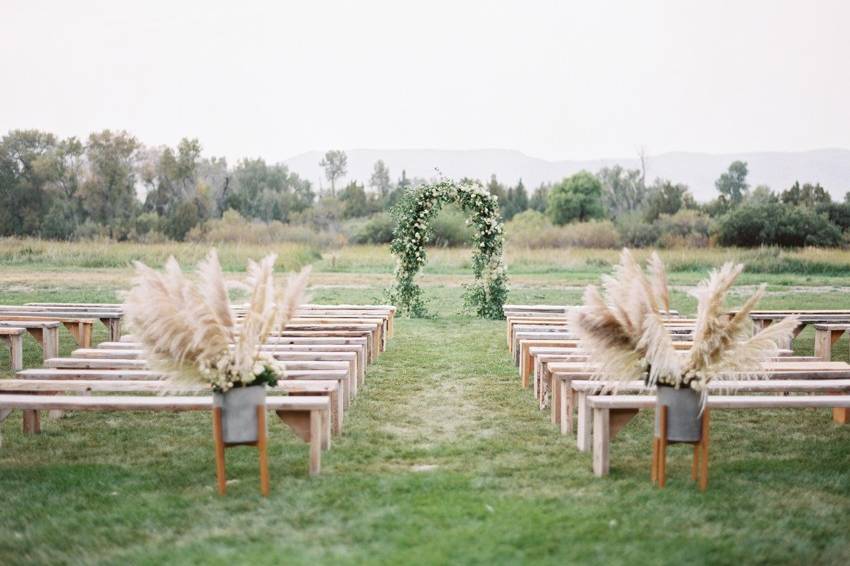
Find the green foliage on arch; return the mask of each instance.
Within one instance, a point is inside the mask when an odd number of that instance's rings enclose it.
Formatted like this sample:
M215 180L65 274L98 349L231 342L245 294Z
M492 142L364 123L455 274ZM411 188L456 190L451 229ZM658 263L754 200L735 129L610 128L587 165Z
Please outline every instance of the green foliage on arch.
M417 273L426 262L425 244L431 235L431 223L443 205L452 202L457 203L468 216L474 230L473 238L474 250L472 266L475 279L473 283L465 286L464 302L465 308L482 318L503 319L503 306L508 294L507 276L503 258L503 229L500 217L498 199L477 182L464 182L457 184L450 181L441 181L434 184L420 186L406 193L394 210L397 222L390 251L397 257L395 286L388 290L389 300L397 306L400 312L413 317L423 317L428 315L423 292L414 280Z

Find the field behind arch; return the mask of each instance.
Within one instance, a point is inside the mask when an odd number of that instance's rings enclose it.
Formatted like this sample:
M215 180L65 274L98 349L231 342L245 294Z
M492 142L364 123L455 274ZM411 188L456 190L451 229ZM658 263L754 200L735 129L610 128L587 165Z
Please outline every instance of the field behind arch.
M195 563L199 562L314 563L516 563L522 561L600 563L836 563L850 560L850 428L833 425L827 411L773 411L750 415L721 414L713 418L711 486L703 496L687 481L689 461L685 450L671 450L670 484L662 493L648 484L650 418L644 414L613 443L611 477L592 478L589 455L577 453L570 439L560 436L520 386L504 344L503 322L473 320L460 314L462 285L469 280L469 249L433 249L422 280L437 319L400 320L388 352L370 369L366 388L349 414L345 433L325 459L321 477L306 478L306 447L275 422L271 437L272 496L264 501L257 495L255 454L247 449L234 452L228 472L236 481L225 499L215 495L209 419L203 415L71 414L57 421L47 419L40 437L22 437L17 416L3 424L0 452L0 563ZM159 266L171 252L189 267L206 253L206 245L56 244L30 240L0 240L0 302L118 300L133 276L128 263L135 258ZM732 257L750 263L734 302L761 280L770 283L763 308L850 308L850 253L836 250L675 250L662 253L670 265L674 307L688 314L696 303L685 292L712 266ZM275 247L285 268L314 263L314 302L381 302L394 265L385 247L348 247L326 252L287 243ZM616 250L514 250L508 247L512 303L577 303L584 287L616 263ZM224 246L220 249L229 278L241 278L245 258L262 256L266 246ZM812 352L811 330L794 342L799 353ZM35 366L41 354L28 338L26 365ZM848 360L846 337L834 349L834 360ZM8 376L8 351L0 349L0 377ZM74 347L63 333L63 355Z

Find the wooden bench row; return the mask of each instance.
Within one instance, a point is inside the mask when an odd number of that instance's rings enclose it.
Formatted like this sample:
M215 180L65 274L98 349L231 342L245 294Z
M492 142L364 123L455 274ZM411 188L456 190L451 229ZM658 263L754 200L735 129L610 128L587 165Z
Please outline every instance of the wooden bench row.
M365 367L385 348L386 340L392 333L393 308L376 308L367 316L357 312L358 306L347 304L343 310L325 306L315 312L300 312L293 330L290 326L263 346L285 366L286 376L268 396L268 406L303 439L311 444L311 473L318 473L320 466L320 449L330 447L330 435L341 431L343 414L365 378ZM169 386L161 374L148 370L131 336L124 336L101 344L100 348L81 348L74 351L71 358L49 357L44 368L18 371L17 379L0 381L0 416L6 418L11 409L22 409L24 413L23 428L29 432L37 432L40 426L38 411L87 410L149 410L158 411L181 410L210 410L212 398L200 396L129 396L125 394L162 393ZM50 308L64 308L69 305L39 305ZM204 391L203 387L189 387L194 392ZM275 392L286 393L285 397L277 396Z

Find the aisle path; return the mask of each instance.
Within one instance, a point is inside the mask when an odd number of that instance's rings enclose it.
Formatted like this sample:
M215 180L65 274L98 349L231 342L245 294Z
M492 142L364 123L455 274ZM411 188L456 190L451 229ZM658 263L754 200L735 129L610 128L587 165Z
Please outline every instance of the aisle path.
M344 461L346 448L362 448L361 443L374 443L370 466L418 471L491 469L497 465L525 468L531 464L523 461L528 454L515 448L519 441L530 453L556 451L564 442L535 407L531 397L520 388L516 370L510 360L503 341L503 322L462 319L439 319L433 320L401 321L387 351L369 371L366 393L356 401L347 434L340 442L339 466L347 467Z

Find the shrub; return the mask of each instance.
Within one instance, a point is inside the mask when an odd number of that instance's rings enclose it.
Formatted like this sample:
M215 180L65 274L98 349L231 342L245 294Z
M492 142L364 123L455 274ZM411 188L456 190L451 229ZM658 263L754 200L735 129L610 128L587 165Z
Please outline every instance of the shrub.
M658 228L661 234L660 245L665 248L682 247L707 247L709 243L710 230L711 226L710 220L706 215L694 210L683 209L672 215L662 214L658 221Z
M349 242L355 244L386 244L392 241L395 222L391 215L384 213L379 213L374 215L364 222L360 222L353 224L353 228L349 237Z
M613 224L609 221L599 221L569 224L564 226L555 226L541 213L533 210L529 210L515 216L513 220L505 225L506 236L512 245L530 248L549 248L570 246L594 248L614 248L619 245L620 237Z
M277 242L289 242L309 244L319 247L326 247L343 244L345 239L341 234L329 231L318 231L310 226L293 224L285 224L278 221L274 221L267 223L259 221L249 221L245 219L236 211L228 210L221 219L210 220L191 229L186 236L186 240L196 242L215 243L232 242L261 244L265 245Z
M617 227L623 244L628 247L634 247L639 248L656 246L661 236L661 229L658 224L645 222L641 215L634 213L628 215L622 216L618 221Z
M471 228L467 224L467 220L465 215L456 205L447 205L439 212L432 222L431 226L433 233L430 242L433 245L447 247L455 247L467 245L472 239L473 233Z
M818 246L826 247L839 245L842 239L840 230L824 216L807 207L796 207L774 202L764 204L747 204L737 208L721 217L718 222L716 236L719 244L729 246L753 247L763 245L775 245L787 247Z
M850 203L836 203L831 202L818 204L816 208L817 212L824 215L835 225L842 231L847 231L850 226Z

